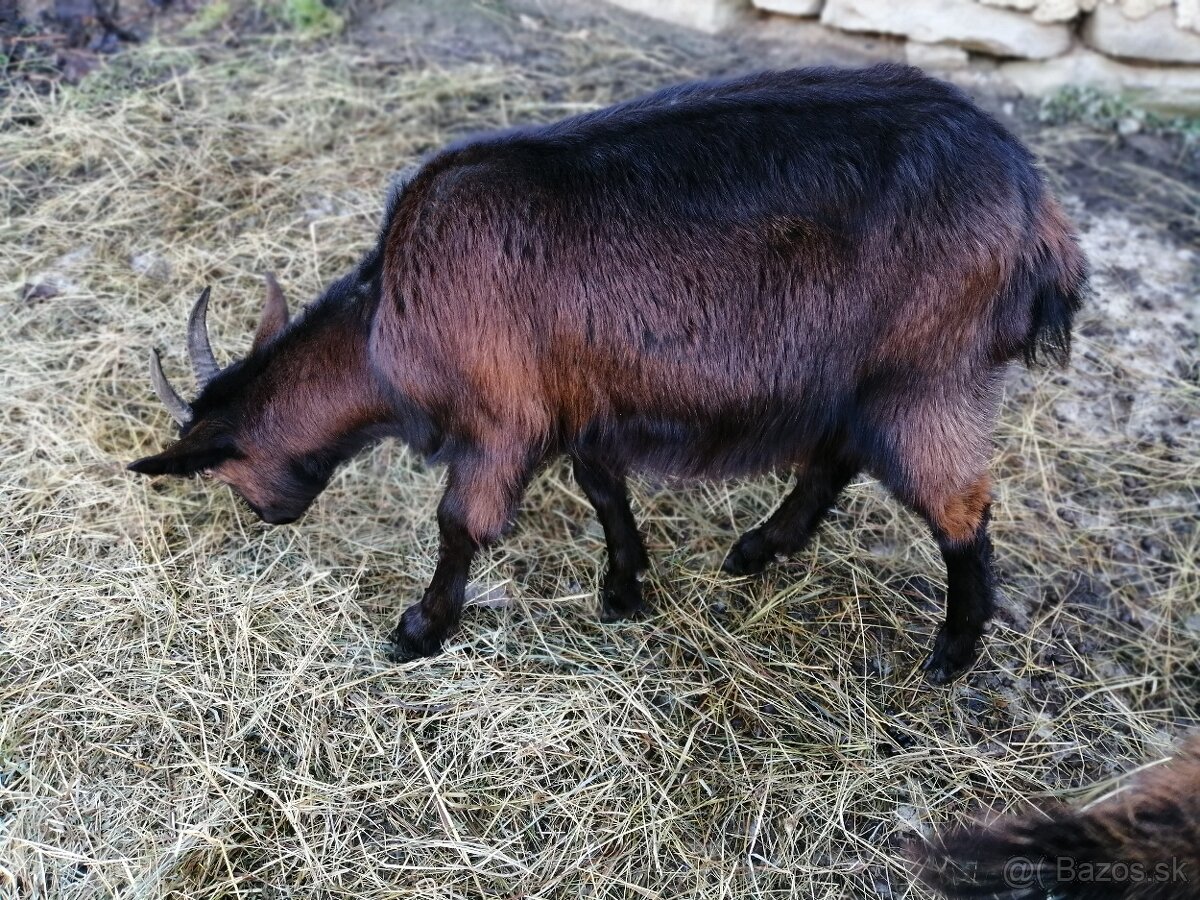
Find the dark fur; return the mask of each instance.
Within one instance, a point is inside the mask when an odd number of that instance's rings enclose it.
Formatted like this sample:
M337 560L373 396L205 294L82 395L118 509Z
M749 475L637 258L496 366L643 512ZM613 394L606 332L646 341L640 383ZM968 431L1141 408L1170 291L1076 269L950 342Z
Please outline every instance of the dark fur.
M647 560L628 508L625 475L643 469L683 476L723 477L783 468L797 472L800 484L776 514L737 543L725 567L736 574L757 573L773 556L801 548L848 479L865 469L928 520L946 557L950 582L947 623L927 667L933 680L946 681L969 666L992 601L986 468L1004 368L1012 358L1066 360L1072 319L1085 287L1085 264L1069 226L1022 145L954 88L905 67L883 66L863 71L801 70L683 86L559 123L465 141L428 160L391 197L379 245L300 320L219 379L197 402L197 421L220 423L241 456L213 469L273 521L301 514L338 462L371 437L394 434L450 468L439 518L444 543L437 574L421 606L408 611L395 637L402 655L434 651L457 621L470 557L502 534L529 479L544 462L566 453L603 521L611 557L603 592L605 616L635 614L644 608L637 578ZM206 444L184 438L183 457ZM314 470L304 481L286 469ZM166 470L143 460L139 471Z
M1179 900L1200 898L1200 736L1195 736L1172 761L1149 770L1119 794L1083 811L1058 806L1021 816L953 828L915 851L918 875L928 886L949 898L992 898L1006 900Z

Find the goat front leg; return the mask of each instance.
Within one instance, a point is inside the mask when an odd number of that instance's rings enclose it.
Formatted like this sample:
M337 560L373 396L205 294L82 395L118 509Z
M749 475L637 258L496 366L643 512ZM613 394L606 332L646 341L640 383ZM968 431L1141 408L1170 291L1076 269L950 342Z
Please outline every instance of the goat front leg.
M523 455L479 452L451 464L447 487L438 509L440 540L439 558L434 574L420 602L407 609L390 636L389 656L395 661L402 662L438 653L445 639L460 623L471 563L478 551L494 543L507 528L528 477L529 468Z

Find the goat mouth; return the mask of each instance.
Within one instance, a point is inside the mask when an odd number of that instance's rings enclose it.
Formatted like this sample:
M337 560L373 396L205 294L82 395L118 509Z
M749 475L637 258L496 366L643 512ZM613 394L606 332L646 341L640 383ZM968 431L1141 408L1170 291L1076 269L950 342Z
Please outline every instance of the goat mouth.
M294 523L302 516L304 511L297 513L286 513L269 510L264 510L252 504L247 501L247 505L259 519L263 523L271 526L286 525Z

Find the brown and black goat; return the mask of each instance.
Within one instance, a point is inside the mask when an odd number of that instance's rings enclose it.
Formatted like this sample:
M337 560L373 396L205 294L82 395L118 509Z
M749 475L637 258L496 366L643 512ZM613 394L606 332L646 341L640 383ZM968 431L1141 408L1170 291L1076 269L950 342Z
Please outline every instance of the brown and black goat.
M783 468L798 480L775 514L737 540L723 568L744 576L803 546L849 479L866 470L929 522L948 567L947 616L924 670L933 682L946 682L970 667L994 601L988 529L990 441L1006 365L1015 357L1064 359L1087 275L1077 241L1024 146L956 89L905 67L883 66L865 70L798 69L681 86L561 122L463 141L435 155L392 194L375 249L292 323L273 283L250 355L218 372L204 331L205 292L190 317L189 344L203 390L186 404L151 363L155 386L183 427L179 442L130 466L146 474L206 472L229 485L268 523L292 522L306 510L339 464L374 438L397 436L450 471L438 515L441 545L436 571L420 603L406 611L392 637L398 658L435 653L459 620L469 566L477 551L502 535L530 478L547 461L566 453L604 528L610 559L600 595L603 619L626 617L645 610L639 578L648 563L627 496L626 475L637 470L696 477L727 477Z
M1200 733L1187 740L1175 757L1142 773L1125 789L1081 810L1055 805L1039 811L951 828L916 850L917 873L923 882L947 898L991 898L995 900L1200 900Z

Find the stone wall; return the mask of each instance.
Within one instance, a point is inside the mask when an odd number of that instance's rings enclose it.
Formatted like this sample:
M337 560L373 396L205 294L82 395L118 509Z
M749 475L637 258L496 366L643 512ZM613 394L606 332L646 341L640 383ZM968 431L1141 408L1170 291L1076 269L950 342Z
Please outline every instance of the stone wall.
M1042 94L1066 85L1087 86L1134 96L1147 105L1165 110L1200 111L1200 0L612 0L623 7L713 32L751 18L754 9L775 16L814 20L833 30L893 36L907 41L907 56L912 63L932 69L962 67L970 53L997 60L1000 74L1026 93Z

